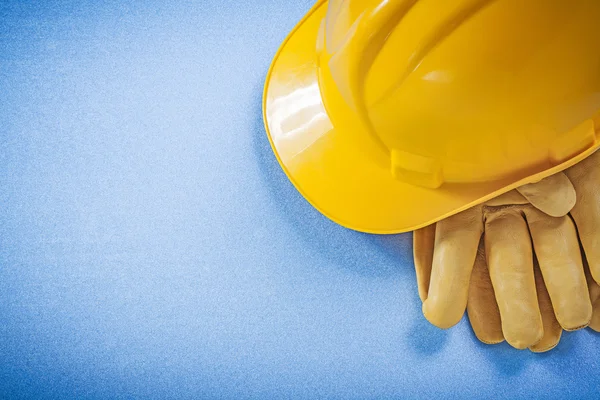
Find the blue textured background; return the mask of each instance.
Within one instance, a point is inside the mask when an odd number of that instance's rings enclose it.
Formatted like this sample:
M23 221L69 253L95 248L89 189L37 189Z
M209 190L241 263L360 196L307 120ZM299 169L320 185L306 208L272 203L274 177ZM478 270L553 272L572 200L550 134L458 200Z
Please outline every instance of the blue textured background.
M311 1L124 1L0 2L0 398L251 398L488 397L509 398L598 396L600 336L587 330L565 335L557 350L543 355L515 351L507 345L485 346L477 342L466 321L445 333L430 327L421 315L411 257L411 235L376 237L343 230L314 211L289 184L270 150L261 119L261 92L267 68L280 42L311 5Z

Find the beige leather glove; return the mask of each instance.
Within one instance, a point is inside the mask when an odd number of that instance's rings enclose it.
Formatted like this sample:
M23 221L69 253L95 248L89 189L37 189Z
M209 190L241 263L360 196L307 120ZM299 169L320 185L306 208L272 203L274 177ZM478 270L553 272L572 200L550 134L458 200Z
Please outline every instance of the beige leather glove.
M597 283L600 283L600 150L565 171L573 185L577 194L577 201L570 214L577 228L582 249L583 250L591 302L593 306L593 312L592 319L589 325L591 329L600 332L600 287Z
M423 301L423 313L431 323L442 328L448 328L460 321L468 302L468 311L472 326L478 338L486 343L498 343L505 339L513 346L520 349L529 347L534 351L545 351L555 346L560 338L562 329L573 330L588 326L592 317L592 307L587 283L582 260L575 225L567 214L576 202L575 188L591 179L584 165L580 178L571 183L566 174L558 174L535 184L527 185L483 205L477 206L414 233L414 253L420 297ZM593 238L593 228L600 225L600 217L597 224L589 226L589 237ZM600 241L589 246L600 251ZM598 201L589 200L599 209ZM533 255L532 240L537 257ZM582 213L590 209L588 204Z

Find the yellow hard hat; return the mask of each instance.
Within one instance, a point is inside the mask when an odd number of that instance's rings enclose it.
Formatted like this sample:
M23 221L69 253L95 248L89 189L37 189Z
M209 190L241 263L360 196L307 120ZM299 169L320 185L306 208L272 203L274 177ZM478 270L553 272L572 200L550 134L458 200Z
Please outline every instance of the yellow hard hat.
M417 229L473 206L526 183L534 182L571 166L594 152L600 145L600 32L600 0L332 0L318 1L283 43L273 62L266 81L263 104L266 129L277 158L291 181L308 201L331 220L354 230L375 233L397 233Z

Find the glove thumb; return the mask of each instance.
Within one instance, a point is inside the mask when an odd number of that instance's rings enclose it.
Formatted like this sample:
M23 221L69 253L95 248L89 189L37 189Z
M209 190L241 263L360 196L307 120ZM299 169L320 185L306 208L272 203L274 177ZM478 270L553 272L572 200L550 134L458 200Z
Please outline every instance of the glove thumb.
M535 207L547 215L554 217L562 217L569 213L576 203L576 192L570 180L564 173L560 172L535 183L527 184L517 188L517 191L531 203Z

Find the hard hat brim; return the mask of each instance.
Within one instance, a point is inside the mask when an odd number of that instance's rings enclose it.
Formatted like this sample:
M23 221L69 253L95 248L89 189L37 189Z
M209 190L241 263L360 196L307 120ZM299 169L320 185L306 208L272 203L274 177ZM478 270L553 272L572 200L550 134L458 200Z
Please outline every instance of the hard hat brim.
M284 41L274 59L266 79L263 100L263 116L270 143L281 166L298 191L317 209L328 218L345 227L362 232L381 234L403 233L426 226L483 202L527 183L535 182L568 168L593 153L597 145L561 164L537 173L526 173L503 180L465 184L445 184L437 189L429 189L412 185L393 178L389 167L375 162L359 143L353 143L344 132L335 129L327 113L321 95L318 76L317 39L321 22L326 14L328 1L322 0L317 2Z

